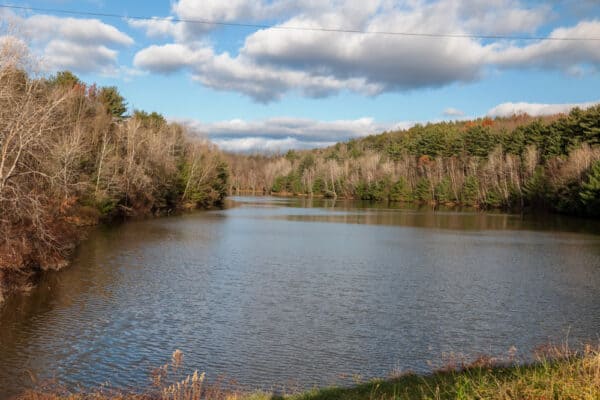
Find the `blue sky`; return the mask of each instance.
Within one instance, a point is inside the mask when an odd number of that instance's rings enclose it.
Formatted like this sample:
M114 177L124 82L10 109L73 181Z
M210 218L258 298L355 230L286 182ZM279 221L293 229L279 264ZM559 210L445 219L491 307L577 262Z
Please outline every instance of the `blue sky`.
M320 146L418 122L526 112L536 115L565 110L577 104L584 106L600 101L600 40L559 41L398 36L220 26L163 20L137 20L35 11L3 10L2 19L15 21L21 34L41 61L45 74L69 68L87 82L118 86L131 107L160 112L171 119L184 122L225 149L237 151L272 151ZM374 31L505 36L541 36L600 39L600 4L593 0L534 1L506 0L277 0L176 0L170 1L60 0L31 0L10 3L19 6L124 15L308 28L319 27Z

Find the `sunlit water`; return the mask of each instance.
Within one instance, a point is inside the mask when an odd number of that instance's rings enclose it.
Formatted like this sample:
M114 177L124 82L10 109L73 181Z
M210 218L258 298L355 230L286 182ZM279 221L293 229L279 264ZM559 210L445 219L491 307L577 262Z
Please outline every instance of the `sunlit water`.
M600 329L600 239L597 222L552 216L525 217L496 213L393 209L354 203L262 198L234 198L224 210L126 223L117 227L96 229L80 247L70 268L44 276L40 286L29 295L11 299L0 312L0 398L38 381L52 379L68 388L95 387L107 382L118 389L146 386L150 370L167 362L175 348L183 350L186 370L205 370L210 379L225 375L246 388L301 388L347 382L347 377L357 374L365 378L388 375L392 370L427 371L447 353L503 355L514 345L523 357L535 347L548 342L597 340Z

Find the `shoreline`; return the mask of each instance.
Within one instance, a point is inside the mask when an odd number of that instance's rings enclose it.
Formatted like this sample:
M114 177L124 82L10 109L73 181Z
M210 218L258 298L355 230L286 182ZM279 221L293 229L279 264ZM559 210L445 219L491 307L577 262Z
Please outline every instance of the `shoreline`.
M63 241L68 249L67 254L62 254L54 260L53 264L48 266L43 267L39 264L34 263L13 268L5 269L0 268L0 310L8 299L18 293L27 293L36 287L43 273L49 271L60 271L71 266L74 252L81 243L86 240L90 231L99 227L104 226L108 227L114 226L132 221L157 218L162 218L179 215L195 211L206 211L222 207L222 205L198 206L192 206L184 204L175 209L165 210L159 210L154 213L149 213L142 210L134 210L135 214L128 216L117 216L109 218L102 218L98 216L93 220L87 220L85 224L74 225L70 235Z
M458 360L424 374L417 374L410 371L392 374L386 378L368 380L346 387L342 386L320 387L297 392L283 393L275 391L247 391L224 388L206 381L204 373L195 372L182 380L168 378L170 371L176 371L181 367L183 353L177 350L173 353L172 361L156 369L151 378L153 388L141 387L135 392L111 391L105 388L95 392L80 391L73 393L63 390L48 388L34 389L16 397L17 400L82 400L86 399L107 400L304 400L418 400L424 399L449 400L474 400L478 399L501 400L526 399L535 400L562 399L583 400L600 398L600 348L588 345L576 352L565 347L542 347L533 362L520 362L510 355L506 359L481 356L469 362Z

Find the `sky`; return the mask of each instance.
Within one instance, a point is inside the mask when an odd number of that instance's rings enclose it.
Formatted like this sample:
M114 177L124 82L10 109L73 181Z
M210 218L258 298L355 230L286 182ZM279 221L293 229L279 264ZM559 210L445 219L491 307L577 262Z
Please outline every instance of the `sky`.
M563 112L575 106L586 107L600 102L600 3L596 0L462 0L179 0L163 1L89 0L30 0L0 3L38 10L0 8L3 35L16 35L28 43L32 53L40 60L41 73L49 75L61 70L71 70L88 83L117 86L131 108L160 112L170 120L187 124L192 132L209 138L226 151L273 152L327 146L340 141L420 123L488 116L503 116L524 112L535 115ZM56 10L101 14L105 16L61 13ZM587 40L542 40L548 37ZM430 36L401 35L397 33L425 34ZM339 32L335 30L370 32L380 33Z

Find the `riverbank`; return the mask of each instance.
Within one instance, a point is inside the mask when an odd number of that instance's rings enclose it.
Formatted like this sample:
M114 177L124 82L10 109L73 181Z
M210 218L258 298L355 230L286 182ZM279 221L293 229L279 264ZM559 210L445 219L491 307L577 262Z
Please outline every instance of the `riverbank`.
M161 373L175 367L182 354L174 352L173 364L168 364L158 369L159 373L153 377L156 388L146 394L132 394L100 392L84 394L54 394L42 391L29 392L17 399L22 400L81 400L85 399L106 400L152 400L156 399L175 400L316 400L415 400L430 399L449 400L453 399L470 400L480 399L499 400L518 399L541 400L557 399L588 400L600 398L600 353L598 348L588 346L578 353L563 349L549 348L539 355L536 362L529 364L520 364L498 362L491 358L480 358L467 365L450 365L428 375L404 374L387 379L374 380L348 388L339 387L323 388L295 394L277 394L265 392L244 393L227 391L204 383L204 374L195 373L182 381L161 386Z
M167 214L185 208L207 208L222 202L227 190L228 171L221 152L207 141L199 139L182 125L168 122L161 114L135 110L128 116L126 102L115 87L100 87L86 84L67 71L43 78L27 75L27 57L19 46L12 49L9 42L0 52L0 102L2 113L0 120L0 303L12 292L29 290L35 283L35 278L41 271L61 269L67 265L73 250L85 235L85 227L104 221L142 216Z

